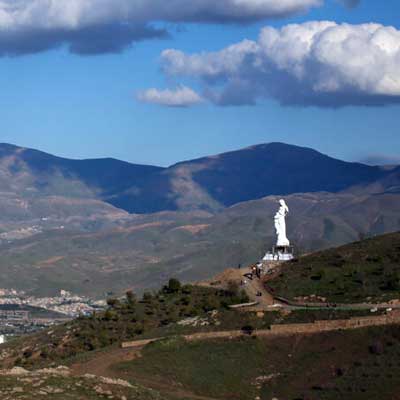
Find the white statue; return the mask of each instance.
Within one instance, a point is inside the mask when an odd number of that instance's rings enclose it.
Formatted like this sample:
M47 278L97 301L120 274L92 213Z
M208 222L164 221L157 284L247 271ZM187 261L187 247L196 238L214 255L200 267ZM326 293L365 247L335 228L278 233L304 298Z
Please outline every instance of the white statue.
M276 246L280 247L289 246L290 246L290 243L286 235L286 225L285 218L288 213L289 213L289 209L284 200L282 199L278 202L280 203L280 207L274 218L275 226L277 237L277 242Z

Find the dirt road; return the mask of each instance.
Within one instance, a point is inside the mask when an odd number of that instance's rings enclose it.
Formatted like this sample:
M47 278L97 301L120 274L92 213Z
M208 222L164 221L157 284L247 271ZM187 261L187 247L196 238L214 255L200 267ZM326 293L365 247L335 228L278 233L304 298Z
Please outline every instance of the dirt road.
M130 348L115 348L106 352L98 353L92 358L85 362L73 364L71 367L72 374L76 376L81 376L87 374L118 379L123 379L130 380L132 376L125 376L124 372L116 370L112 367L120 363L131 361L141 356L140 351L147 341L138 341L137 346ZM135 376L134 380L142 386L156 390L170 396L175 399L196 400L218 400L216 399L197 395L180 387L177 387L173 384L160 381L154 378L150 379L142 376Z

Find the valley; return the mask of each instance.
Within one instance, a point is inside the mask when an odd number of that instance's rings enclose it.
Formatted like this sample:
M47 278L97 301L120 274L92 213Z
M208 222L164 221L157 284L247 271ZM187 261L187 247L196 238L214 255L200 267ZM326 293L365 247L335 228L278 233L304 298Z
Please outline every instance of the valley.
M0 276L6 287L15 287L39 296L53 295L63 289L82 295L101 298L108 292L121 293L130 288L140 293L145 289L159 287L172 275L184 281L191 282L205 279L227 268L251 264L259 260L275 240L272 221L278 197L271 196L261 199L238 204L213 214L198 211L186 212L165 212L156 214L127 216L113 228L103 228L93 231L79 231L68 228L67 221L64 230L49 230L33 236L0 245ZM288 195L286 198L292 210L288 222L292 240L301 254L347 243L362 238L399 230L400 222L396 216L400 213L400 203L396 194L361 196L346 194L313 193Z
M4 287L26 291L35 296L53 296L63 289L85 296L104 298L108 292L121 293L130 288L140 293L147 288L159 288L171 275L188 282L205 279L226 268L255 263L274 241L272 221L276 203L283 194L292 211L288 222L292 240L301 254L338 245L400 229L399 167L383 168L336 160L310 149L278 143L271 143L177 164L168 168L137 165L111 159L89 160L67 160L38 151L5 144L0 145L0 265L0 276ZM284 182L277 178L284 172L291 180Z

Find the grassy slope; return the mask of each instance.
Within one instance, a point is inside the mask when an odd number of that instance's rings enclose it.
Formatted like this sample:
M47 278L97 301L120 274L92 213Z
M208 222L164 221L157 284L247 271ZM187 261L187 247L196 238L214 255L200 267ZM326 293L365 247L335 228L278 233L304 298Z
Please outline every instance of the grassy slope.
M285 265L280 275L267 284L279 295L291 299L301 296L309 296L313 294L324 297L333 302L346 302L359 303L367 301L380 302L398 298L400 294L400 233L394 233L309 255L301 258L296 262L292 262Z
M133 298L130 302L110 301L110 306L107 311L88 317L82 317L31 336L22 337L8 343L1 348L0 359L0 365L9 367L17 365L29 368L53 365L66 362L70 359L88 352L114 345L128 340L141 339L146 334L153 337L166 334L171 327L176 327L175 323L179 320L190 317L207 317L209 311L216 309L223 311L228 305L248 301L248 297L238 291L225 291L193 286L184 286L173 291L166 287L152 295L146 294L140 302Z
M274 397L293 400L297 399L320 400L348 399L391 400L400 388L400 327L387 327L278 339L244 339L233 341L211 341L187 343L175 335L146 347L139 359L112 366L111 375L161 391L171 388L167 393L192 393L209 398L250 400L258 396L263 400L270 400ZM17 364L29 368L63 365L79 364L112 354L122 340L156 337L200 331L236 329L249 325L255 328L267 328L272 323L310 322L316 319L341 319L355 315L348 311L333 310L297 311L289 314L267 313L264 318L258 318L255 314L238 312L226 309L223 305L242 300L231 293L200 287L175 288L177 284L164 288L152 296L146 295L141 302L131 301L131 303L111 302L111 309L92 318L81 318L75 321L29 337L22 338L2 346L0 356L3 367ZM91 400L99 397L93 390L95 385L65 376L42 386L48 386L71 392L76 399ZM21 381L14 377L0 377L0 386L6 394L16 385L40 400L39 390L31 382ZM175 322L186 317L196 315L212 324L207 326L187 327L178 326ZM141 389L134 393L121 391L117 395L140 400L157 399L158 394ZM206 312L218 308L217 314Z
M350 331L324 333L318 335L271 339L244 338L240 340L224 341L219 340L187 343L177 336L146 346L140 357L128 362L114 364L106 373L134 383L137 388L136 394L117 389L119 396L123 394L129 399L145 400L169 397L140 389L140 385L153 388L157 391L192 393L206 398L251 400L258 396L263 400L270 400L274 397L281 399L335 400L340 398L346 400L393 400L400 389L400 326L372 328ZM89 400L98 398L93 391L93 385L80 379L66 377L42 383L41 387L56 387L65 391L72 388L71 397ZM16 386L22 386L26 393L37 395L38 389L29 382L0 377L0 385L4 393ZM118 348L111 347L92 353L81 353L73 359L73 363L84 363L92 358L102 357ZM52 336L46 339L52 343ZM37 368L38 362L32 365ZM62 361L58 359L56 365Z
M376 400L395 399L400 387L400 327L386 327L333 333L302 337L269 340L257 339L245 339L238 341L217 341L186 343L178 339L155 343L146 347L143 352L143 357L113 367L125 378L145 379L151 377L156 380L185 388L201 395L224 399L250 400L258 396L263 400L270 400L274 397L281 399L335 400L340 399L356 400L360 399Z
M82 359L96 357L96 351L108 348L112 349L123 341L188 334L198 332L229 330L239 330L246 326L255 329L268 329L271 324L309 322L326 319L343 319L358 315L365 315L368 311L315 310L311 311L301 310L289 313L269 312L262 318L257 317L255 313L244 313L227 308L227 305L249 300L239 292L234 293L234 289L225 291L193 286L185 286L175 292L171 292L165 288L151 296L147 295L139 302L113 302L109 310L91 317L84 317L33 335L17 339L6 344L0 353L0 365L8 367L15 365L31 368L64 364L79 363ZM182 325L176 321L196 317L198 322Z

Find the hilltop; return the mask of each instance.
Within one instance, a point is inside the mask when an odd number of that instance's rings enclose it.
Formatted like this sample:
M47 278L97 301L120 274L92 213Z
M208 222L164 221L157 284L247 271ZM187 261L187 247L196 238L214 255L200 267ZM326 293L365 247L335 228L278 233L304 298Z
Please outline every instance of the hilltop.
M161 211L198 210L218 211L222 208L246 201L258 199L271 195L287 195L295 193L318 192L324 191L335 193L355 187L384 192L398 190L400 167L389 170L379 167L341 161L307 148L280 143L268 143L217 155L179 163L166 168L133 164L109 158L86 160L74 160L58 157L39 151L0 143L0 158L1 184L4 192L11 193L23 197L64 196L70 198L89 198L103 201L131 213L152 213Z
M399 298L400 294L400 233L393 233L353 243L337 248L311 254L300 258L283 266L278 276L268 282L268 286L273 289L273 293L287 298L291 300L297 300L314 295L325 298L329 301L346 303L381 302Z

